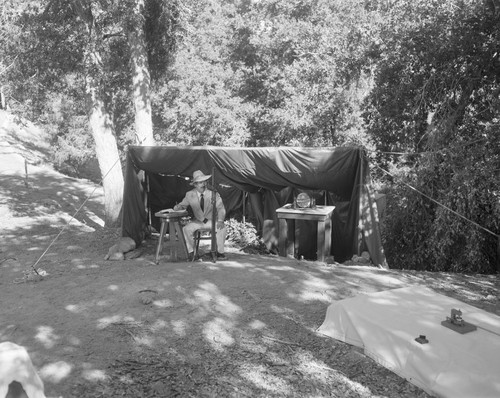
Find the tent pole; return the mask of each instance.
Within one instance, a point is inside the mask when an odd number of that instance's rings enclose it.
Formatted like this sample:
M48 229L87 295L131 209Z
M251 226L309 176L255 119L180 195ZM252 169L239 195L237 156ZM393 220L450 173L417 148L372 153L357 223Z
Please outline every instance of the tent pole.
M211 251L212 261L216 264L217 252L217 239L216 235L217 231L216 228L216 224L217 220L216 219L217 215L216 204L216 199L217 191L215 185L215 166L212 169L212 187L213 191L211 197L212 212L211 235Z
M244 190L243 193L243 222L245 225L246 221L246 200L247 194Z
M148 214L148 230L151 231L152 221L151 215L150 200L150 186L149 175L150 174L146 173L146 203Z

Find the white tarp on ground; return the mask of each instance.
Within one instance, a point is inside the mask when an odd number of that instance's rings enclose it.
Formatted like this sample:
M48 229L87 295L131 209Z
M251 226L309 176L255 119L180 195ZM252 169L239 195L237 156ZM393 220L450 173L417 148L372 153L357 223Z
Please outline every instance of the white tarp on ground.
M456 398L489 398L500 397L500 317L446 296L438 294L428 288L416 286L385 291L377 293L365 294L333 303L328 307L324 323L319 327L318 332L353 345L364 348L365 353L379 363L434 396ZM441 325L453 308L460 309L464 320L477 326L477 330L465 334L461 334ZM414 340L420 335L425 335L430 343L422 345Z

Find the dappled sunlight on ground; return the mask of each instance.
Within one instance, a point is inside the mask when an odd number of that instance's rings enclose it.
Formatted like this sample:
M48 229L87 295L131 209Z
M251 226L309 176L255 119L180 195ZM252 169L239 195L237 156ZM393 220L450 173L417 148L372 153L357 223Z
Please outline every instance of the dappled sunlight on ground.
M262 365L254 364L248 365L248 369L243 368L240 373L242 377L243 377L253 384L259 389L270 392L278 393L285 396L290 393L291 388L287 382L281 378L274 376L270 376L267 374L267 370L266 366Z
M96 369L91 368L91 366L87 364L82 365L84 368L81 373L82 374L82 378L90 382L97 382L106 380L107 378L106 372L102 370Z
M44 365L40 370L40 375L43 380L47 382L56 383L61 383L65 379L69 377L73 369L73 365L70 364L64 361L57 361L57 362Z
M35 339L39 341L46 349L50 349L54 347L57 343L60 338L60 337L55 334L53 328L49 326L39 326L37 329L37 334L35 335Z
M14 340L28 342L36 356L36 364L49 392L69 397L74 396L70 391L84 391L83 396L97 396L107 389L120 389L117 383L128 378L130 383L156 383L151 379L167 380L175 391L195 391L201 377L210 386L210 376L221 370L225 378L222 383L212 385L213 392L236 388L253 396L265 396L285 393L298 396L327 396L326 391L333 389L343 396L371 397L375 395L396 396L401 393L377 392L363 384L364 371L358 367L372 367L381 379L399 378L360 354L353 363L349 345L335 343L315 333L316 328L322 323L327 306L334 300L353 296L359 293L392 289L406 284L404 274L364 267L346 267L272 257L247 256L236 253L228 254L229 260L216 263L207 262L154 264L152 251L144 253L143 259L115 262L80 260L83 267L71 262L64 271L57 272L58 265L48 261L44 266L53 273L46 279L36 283L4 284L1 288L28 300L37 292L43 292L44 299L38 301L26 317L19 319L13 311L4 312L4 317L11 326L0 328L0 340ZM414 396L425 396L406 382L398 381L399 391L412 391ZM151 378L136 370L150 365ZM31 329L34 337L18 338ZM177 369L177 374L163 369Z

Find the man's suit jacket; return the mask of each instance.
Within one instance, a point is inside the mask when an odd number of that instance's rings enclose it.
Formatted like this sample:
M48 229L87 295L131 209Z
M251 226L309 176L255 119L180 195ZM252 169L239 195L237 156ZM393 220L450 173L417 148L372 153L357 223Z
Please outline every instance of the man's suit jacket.
M191 189L193 190L188 191L183 199L179 204L175 206L175 209L185 209L190 205L193 212L194 218L199 221L203 221L205 219L212 220L212 197L214 192L208 189L203 192L204 198L204 209L202 212L200 205L199 197L196 189ZM218 192L215 196L216 200L216 217L217 221L224 221L226 214L225 208L223 204L222 200Z

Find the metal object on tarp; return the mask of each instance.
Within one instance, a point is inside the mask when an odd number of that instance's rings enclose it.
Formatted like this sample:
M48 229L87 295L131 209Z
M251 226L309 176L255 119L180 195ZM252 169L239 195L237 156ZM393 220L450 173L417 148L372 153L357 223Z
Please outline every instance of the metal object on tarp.
M441 322L442 325L448 328L461 334L468 333L477 330L476 326L463 320L462 313L460 309L452 309L451 312L450 317L446 317L446 320Z
M421 344L425 344L429 343L429 341L426 337L425 335L419 335L419 337L415 338L415 342L416 341Z

